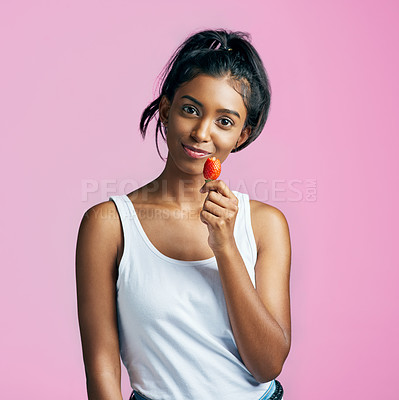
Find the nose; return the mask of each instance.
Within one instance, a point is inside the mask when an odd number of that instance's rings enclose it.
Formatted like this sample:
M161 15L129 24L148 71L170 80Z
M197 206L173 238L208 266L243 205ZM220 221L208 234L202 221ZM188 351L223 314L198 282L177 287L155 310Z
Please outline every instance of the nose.
M191 132L191 136L195 141L199 143L202 142L206 142L210 141L211 135L211 133L212 121L204 118L203 119L199 119L197 123L193 128Z

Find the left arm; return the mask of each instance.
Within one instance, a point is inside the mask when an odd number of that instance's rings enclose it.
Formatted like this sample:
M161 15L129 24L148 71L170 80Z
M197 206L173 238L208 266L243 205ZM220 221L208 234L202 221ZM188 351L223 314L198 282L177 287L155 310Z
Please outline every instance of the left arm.
M277 377L290 350L291 336L289 285L291 250L288 225L284 216L278 209L259 202L251 201L251 211L254 231L257 243L258 254L255 270L256 289L254 288L236 244L233 233L235 220L238 210L238 200L223 181L213 181L204 185L204 190L209 191L201 214L201 220L207 225L210 234L208 242L216 257L227 306L228 314L239 353L245 365L258 382L267 382Z

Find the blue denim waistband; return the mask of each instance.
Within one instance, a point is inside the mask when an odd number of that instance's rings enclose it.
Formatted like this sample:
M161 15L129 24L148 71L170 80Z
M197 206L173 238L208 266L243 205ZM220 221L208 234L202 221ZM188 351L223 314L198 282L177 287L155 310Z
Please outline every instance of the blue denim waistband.
M276 385L275 380L273 380L267 391L261 396L259 400L265 400L269 399L274 392L276 387Z
M274 379L268 389L258 400L268 400L274 393L276 389L276 383ZM133 391L129 399L130 400L151 400L150 398L140 393L136 390L133 390Z

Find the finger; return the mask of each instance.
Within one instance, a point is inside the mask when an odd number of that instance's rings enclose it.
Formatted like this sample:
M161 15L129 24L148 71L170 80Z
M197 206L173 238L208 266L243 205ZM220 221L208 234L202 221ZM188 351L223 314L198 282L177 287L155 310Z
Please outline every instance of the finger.
M211 201L207 200L204 202L203 209L203 210L207 211L212 214L218 217L222 217L225 214L226 210L225 208Z
M238 204L238 200L234 194L231 191L227 185L223 180L214 180L212 181L207 182L201 187L200 191L203 193L208 192L212 190L216 191L220 193L224 196L232 200L233 200L234 203Z
M214 215L208 211L203 209L200 213L200 220L207 225L209 225L213 227L220 219L220 218Z
M203 209L200 213L200 220L214 229L218 230L222 230L223 229L227 226L234 220L234 216L230 212L226 218L222 218L215 215L208 211Z
M225 209L231 210L234 211L238 211L238 204L237 204L231 199L224 196L219 192L217 191L212 190L210 191L209 191L204 203L209 202L213 203Z

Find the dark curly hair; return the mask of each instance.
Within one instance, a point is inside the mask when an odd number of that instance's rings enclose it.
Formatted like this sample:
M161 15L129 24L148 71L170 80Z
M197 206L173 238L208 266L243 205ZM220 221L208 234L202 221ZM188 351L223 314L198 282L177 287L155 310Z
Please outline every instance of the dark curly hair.
M258 53L251 43L251 36L247 33L238 31L234 32L221 29L216 30L205 30L194 34L187 38L176 50L160 74L159 97L149 104L142 114L140 122L140 131L144 140L150 121L157 115L161 99L165 95L171 103L176 91L182 84L194 78L200 74L204 74L215 77L229 76L241 86L240 92L247 110L247 116L244 127L251 126L251 133L247 140L231 152L237 152L246 147L258 137L263 129L268 116L271 98L271 86L264 65ZM158 144L159 133L166 142L166 132L158 116L156 126L156 145L159 156L164 160L160 152Z

